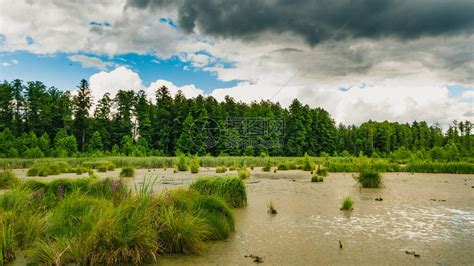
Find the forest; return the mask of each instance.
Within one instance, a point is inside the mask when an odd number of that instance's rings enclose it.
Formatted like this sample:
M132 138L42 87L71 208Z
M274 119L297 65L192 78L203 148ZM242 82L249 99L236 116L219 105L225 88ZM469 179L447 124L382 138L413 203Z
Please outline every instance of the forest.
M180 91L173 97L165 86L157 90L156 95L148 95L143 91L121 90L113 97L107 92L99 99L92 98L88 82L82 79L75 92L60 90L38 81L24 83L20 80L5 81L0 84L0 157L13 158L19 157L26 158L99 156L173 156L179 154L222 156L259 156L263 154L274 156L302 156L306 153L312 156L356 156L410 158L456 161L473 156L472 121L453 121L449 128L443 130L439 124L428 125L426 121L414 121L410 123L368 121L360 125L337 125L328 112L321 108L312 108L295 99L288 108L284 108L278 103L263 101L246 104L227 97L221 102L210 96L199 96L188 100Z

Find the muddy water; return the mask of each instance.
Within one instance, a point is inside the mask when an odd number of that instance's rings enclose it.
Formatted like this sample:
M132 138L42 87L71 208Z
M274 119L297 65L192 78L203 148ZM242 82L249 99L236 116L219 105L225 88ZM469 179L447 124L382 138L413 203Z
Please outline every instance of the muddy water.
M164 265L176 264L181 265L198 264L231 265L246 265L255 264L249 255L262 256L265 264L303 265L326 264L369 264L373 265L388 264L474 264L474 181L474 175L423 174L391 173L384 174L384 189L360 189L352 178L351 174L330 174L323 183L311 183L309 173L298 171L281 171L277 173L265 173L256 168L247 184L249 206L243 209L236 209L236 232L226 241L212 243L201 254L189 256L168 255L160 257L159 264ZM138 170L136 179L129 179L129 183L140 183L152 177L157 177L156 189L161 189L185 186L197 176L186 173L173 174L171 170L166 171L158 170ZM350 212L339 211L340 203L345 196L351 196L354 200L354 210ZM266 205L272 199L279 214L273 216L266 213ZM213 173L212 169L203 169L199 175L206 175ZM116 176L117 172L108 172L100 176ZM420 258L405 252L416 252ZM381 196L384 201L374 201ZM338 245L340 240L343 248Z

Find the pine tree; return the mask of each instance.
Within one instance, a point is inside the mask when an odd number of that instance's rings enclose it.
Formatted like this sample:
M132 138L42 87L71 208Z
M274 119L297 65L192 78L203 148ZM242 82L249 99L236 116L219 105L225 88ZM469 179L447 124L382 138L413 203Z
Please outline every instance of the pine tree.
M74 115L74 130L76 138L79 139L79 150L84 152L86 140L86 136L88 125L89 111L92 105L92 99L91 92L89 88L89 85L87 81L83 79L78 87L77 95L74 99L76 109Z

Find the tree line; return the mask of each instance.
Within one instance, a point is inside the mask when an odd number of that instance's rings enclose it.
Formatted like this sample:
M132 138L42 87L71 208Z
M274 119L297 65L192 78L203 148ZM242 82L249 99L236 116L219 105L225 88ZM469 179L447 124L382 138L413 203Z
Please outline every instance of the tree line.
M436 159L449 159L472 156L474 142L471 133L472 123L468 121L454 121L445 133L438 124L429 125L424 121L409 123L367 121L359 126L336 124L328 112L321 108L312 108L295 99L288 108L281 107L279 103L268 101L253 102L249 104L238 102L228 96L221 102L210 96L198 96L188 100L180 91L173 97L165 86L158 89L152 102L144 91L121 90L113 97L107 92L94 104L88 82L82 80L73 96L70 91L61 91L54 87L49 88L39 81L24 83L20 80L5 81L0 84L0 157L16 157L37 158L46 156L55 157L90 155L128 155L132 156L171 155L182 153L205 155L240 155L257 156L263 153L273 156L301 156L306 153L316 156L327 155L349 156L362 154L374 157L401 156L416 154L420 157L429 156Z

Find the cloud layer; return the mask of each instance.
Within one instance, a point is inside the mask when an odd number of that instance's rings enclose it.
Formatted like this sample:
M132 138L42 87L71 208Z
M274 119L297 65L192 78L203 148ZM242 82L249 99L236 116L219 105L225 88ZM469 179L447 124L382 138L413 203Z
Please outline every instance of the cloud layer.
M247 102L264 99L281 102L285 107L296 97L309 105L325 107L340 122L356 124L369 119L403 121L424 120L446 124L455 119L471 119L474 112L472 92L474 85L474 27L472 17L474 2L470 0L389 0L339 1L317 0L252 0L235 1L227 0L150 0L60 1L0 0L0 5L9 12L0 12L0 50L7 52L23 50L38 54L51 54L62 52L70 53L70 60L103 70L89 78L96 98L108 91L113 94L120 89L146 90L150 96L161 85L167 85L173 94L181 88L187 97L194 97L201 92L222 99L228 94L237 99ZM219 88L204 92L192 84L180 87L157 76L155 82L145 85L137 73L125 67L117 67L94 55L106 55L111 58L126 53L153 55L157 60L174 56L196 68L208 72L223 81L239 81L235 87ZM447 87L454 84L467 89L458 97L449 96ZM13 62L1 62L5 65Z

